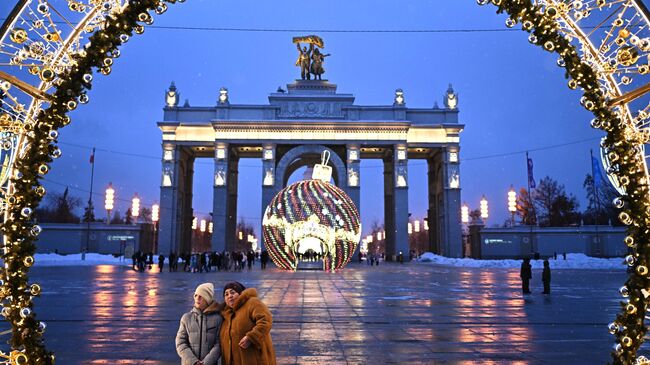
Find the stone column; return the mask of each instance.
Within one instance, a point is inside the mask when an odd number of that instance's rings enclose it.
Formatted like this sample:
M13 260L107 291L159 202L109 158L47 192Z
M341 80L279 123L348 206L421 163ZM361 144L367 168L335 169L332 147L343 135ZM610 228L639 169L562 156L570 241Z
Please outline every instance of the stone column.
M189 150L171 143L163 143L163 151L160 198L160 217L158 235L158 254L169 255L170 251L179 254L189 250L191 230L192 210L192 186L194 157Z
M408 163L406 145L396 145L393 154L384 159L385 222L386 236L386 254L387 260L393 260L400 252L406 257L408 257L409 247L408 224L409 213L408 208Z
M180 247L181 252L192 252L192 231L191 227L193 218L193 209L192 205L193 197L193 184L194 164L195 158L193 154L188 153L186 158L183 163L184 167L184 173L182 177L182 185L181 194L183 194L181 202L181 230ZM189 152L189 149L184 149Z
M434 253L444 255L441 243L440 220L441 216L440 211L440 197L442 194L442 177L441 164L439 160L442 152L437 152L437 158L435 154L427 158L428 172L428 207L427 214L429 221L429 230L428 234L429 238L429 250Z
M444 234L443 239L446 255L450 257L461 257L462 253L462 227L460 213L461 202L460 199L461 194L460 185L460 173L458 151L458 146L453 146L445 149L443 169L444 175L444 188L443 197L444 211L443 228Z
M407 149L406 145L396 145L395 148L396 153L394 154L395 174L394 178L395 180L395 211L394 215L395 219L394 226L395 254L397 255L401 252L407 261L410 248L409 245L408 224L409 220L408 194L408 162Z
M233 250L235 246L237 217L237 191L238 169L238 158L229 148L227 143L216 141L214 162L215 166L213 184L213 223L212 250L216 251Z
M276 178L276 146L273 144L267 144L263 146L262 167L262 185L261 218L260 225L263 220L266 209L275 195L276 195L279 190L276 185L283 183ZM260 226L260 235L258 243L260 250L265 250L263 235L263 227Z
M226 235L226 249L231 250L231 251L236 249L237 234L236 230L237 226L237 211L238 189L238 169L239 157L231 150L228 165L228 180L227 189L228 193L227 206Z
M392 261L395 254L395 238L394 233L395 211L395 190L394 165L392 155L391 153L389 156L385 156L383 160L384 170L384 225L385 235L384 239L385 245L385 256L387 261Z
M355 205L359 213L359 217L361 215L360 198L360 188L361 184L360 177L360 149L358 145L347 145L347 161L346 165L347 169L347 175L346 179L341 178L341 181L347 181L343 184L344 189ZM353 255L351 262L358 262L359 256L360 242L358 242L358 246Z

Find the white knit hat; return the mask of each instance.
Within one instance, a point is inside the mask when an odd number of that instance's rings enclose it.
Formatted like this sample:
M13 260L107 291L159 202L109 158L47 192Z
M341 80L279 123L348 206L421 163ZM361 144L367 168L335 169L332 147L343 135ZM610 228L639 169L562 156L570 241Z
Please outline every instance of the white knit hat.
M195 294L197 294L205 299L208 304L212 303L214 299L214 287L212 283L203 283L198 286L195 291Z

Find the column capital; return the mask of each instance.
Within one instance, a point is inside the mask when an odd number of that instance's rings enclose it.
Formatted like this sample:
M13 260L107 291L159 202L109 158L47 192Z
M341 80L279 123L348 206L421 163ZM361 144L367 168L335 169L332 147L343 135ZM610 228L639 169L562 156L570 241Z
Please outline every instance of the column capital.
M397 144L394 146L395 152L393 157L393 161L395 166L394 172L395 176L395 189L408 189L408 152L406 144Z
M229 152L229 147L228 143L220 141L215 141L214 144L215 148L214 159L214 173L213 186L216 188L226 188L228 181L228 176Z
M347 161L348 163L353 162L359 162L361 158L360 155L360 146L357 144L348 144L346 145L347 155Z

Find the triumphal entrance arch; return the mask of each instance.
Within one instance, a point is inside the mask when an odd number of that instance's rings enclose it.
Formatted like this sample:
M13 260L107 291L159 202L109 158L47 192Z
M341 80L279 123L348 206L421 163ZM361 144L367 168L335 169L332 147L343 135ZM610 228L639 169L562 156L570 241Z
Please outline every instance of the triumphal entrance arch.
M386 250L387 256L409 252L408 222L409 218L408 195L409 182L408 161L418 159L427 161L428 174L414 179L427 179L428 197L429 247L431 251L459 258L461 251L459 154L460 133L464 126L458 122L457 95L450 85L443 99L443 107L407 108L405 93L400 89L396 90L392 102L385 105L371 106L355 105L354 94L339 93L336 85L322 78L324 59L330 55L318 50L325 47L320 37L310 36L293 38L299 50L296 65L301 68L301 78L268 96L268 105L251 105L230 103L229 89L220 88L215 105L199 107L179 104L179 92L173 83L167 91L163 120L157 123L162 132L162 174L160 200L159 253L190 252L192 209L193 165L196 158L209 158L214 161L212 250L231 250L235 247L238 191L238 163L241 158L258 158L262 160L260 213L264 212L271 199L285 186L292 172L301 167L317 164L324 149L329 151L334 183L351 197L363 217L360 205L360 192L364 183L360 168L361 159L382 159L384 169L384 215Z

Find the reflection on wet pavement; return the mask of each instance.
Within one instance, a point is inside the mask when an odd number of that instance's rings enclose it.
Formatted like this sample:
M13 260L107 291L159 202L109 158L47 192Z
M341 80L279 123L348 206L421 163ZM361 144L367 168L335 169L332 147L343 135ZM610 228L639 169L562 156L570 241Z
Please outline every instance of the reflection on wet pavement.
M535 364L606 363L612 342L605 325L614 318L618 310L617 289L625 279L625 271L581 270L554 270L551 297L541 294L541 272L533 272L532 295L522 297L518 269L474 269L415 264L385 264L380 267L352 264L339 273L330 274L316 271L283 272L275 269L236 273L137 273L126 267L110 266L33 268L32 279L43 287L43 295L36 303L37 317L47 323L46 342L48 348L56 352L58 364L179 364L173 342L180 316L190 308L193 289L202 282L212 281L218 297L225 282L236 280L258 289L258 294L271 309L274 316L272 335L279 364Z

